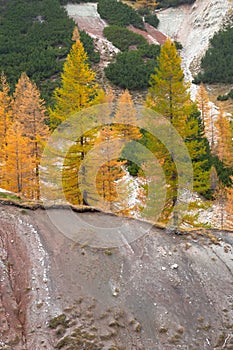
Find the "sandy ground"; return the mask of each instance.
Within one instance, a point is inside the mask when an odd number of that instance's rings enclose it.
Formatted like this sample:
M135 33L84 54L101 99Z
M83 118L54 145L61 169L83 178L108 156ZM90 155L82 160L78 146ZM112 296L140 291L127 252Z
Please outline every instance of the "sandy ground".
M75 338L80 350L88 349L87 344L92 338L92 350L115 349L139 350L210 349L222 350L225 343L229 350L232 343L233 269L232 251L233 235L228 232L208 233L216 236L217 245L212 243L213 236L198 232L191 235L178 236L137 221L99 213L73 213L82 224L71 225L67 210L53 209L59 221L55 227L47 212L40 209L33 211L0 205L0 216L1 238L5 230L12 233L9 237L11 244L10 248L0 243L0 247L6 254L0 258L0 266L9 266L14 256L25 256L13 263L11 274L16 281L13 285L10 276L0 283L2 299L0 318L0 349L17 350L23 348L29 350L53 349L64 341L72 342ZM102 232L116 227L115 235L125 234L125 242L119 247L110 247L108 237ZM100 238L101 243L97 249L88 242L84 243L79 230L85 235L90 225ZM49 327L49 321L60 315L65 315L68 322L53 329ZM25 319L20 328L18 314L25 314ZM8 281L12 293L2 293ZM21 297L16 300L17 288L20 284ZM3 332L4 318L10 326ZM73 229L73 239L68 231ZM60 349L69 349L65 345ZM61 232L67 227L67 232Z

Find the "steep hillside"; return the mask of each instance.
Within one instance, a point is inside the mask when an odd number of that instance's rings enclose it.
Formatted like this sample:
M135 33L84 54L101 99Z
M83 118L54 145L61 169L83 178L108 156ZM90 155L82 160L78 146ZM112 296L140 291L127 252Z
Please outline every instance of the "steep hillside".
M0 349L16 350L67 349L97 349L101 350L120 349L170 350L177 349L232 349L233 299L232 247L233 235L229 232L195 232L178 236L167 233L163 230L138 221L110 216L104 213L92 212L75 213L64 209L32 210L6 205L0 205L0 269L1 273L0 288ZM109 242L112 233L118 240L118 244L114 249ZM56 218L56 227L48 218Z
M183 5L179 7L167 9L158 13L158 16L160 21L159 30L173 38L181 42L184 48L183 50L184 64L186 67L191 69L193 73L197 73L200 64L200 60L203 56L208 47L210 38L212 38L215 32L219 30L224 22L229 11L232 6L229 0L224 0L220 1L216 0L196 0L193 5Z

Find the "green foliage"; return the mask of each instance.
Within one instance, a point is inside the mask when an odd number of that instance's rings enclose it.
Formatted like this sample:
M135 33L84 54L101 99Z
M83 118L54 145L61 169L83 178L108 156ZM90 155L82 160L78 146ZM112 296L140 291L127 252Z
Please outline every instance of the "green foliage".
M50 78L58 75L62 68L63 63L63 59L67 54L71 45L71 37L74 25L73 21L67 17L65 10L60 5L58 0L43 0L39 1L33 0L28 1L24 0L12 0L7 3L0 28L0 66L7 76L12 88L16 83L22 72L25 71L30 78L41 88L43 97L50 95L50 86L47 90L47 82Z
M213 156L211 160L211 161L215 168L217 172L218 177L221 183L225 186L229 188L230 187L232 187L233 183L232 184L231 176L233 176L233 169L229 167L226 166L218 157L219 156Z
M96 51L95 50L94 43L94 39L87 33L83 30L82 30L78 33L80 33L80 40L82 41L84 48L84 49L88 56L89 61L95 63L99 63L100 61L100 53Z
M160 46L158 45L153 44L149 45L147 42L145 45L140 46L138 50L141 55L144 59L148 58L153 60L152 62L154 66L152 67L155 68L156 66L156 61L157 57L160 53ZM148 62L149 64L149 61Z
M217 98L218 101L225 101L229 99L229 98L233 99L233 89L231 89L229 93L224 95L219 95Z
M184 75L181 66L181 59L173 42L169 38L162 47L158 62L158 66L155 70L155 74L151 74L149 93L147 97L147 105L152 109L159 113L169 120L183 139L189 152L190 157L192 162L194 179L194 190L204 195L208 195L210 188L210 151L207 139L203 137L204 131L203 125L197 107L191 102L187 84L184 80ZM173 206L177 197L177 183L178 175L175 162L174 163L173 155L169 153L161 143L148 139L148 144L154 144L155 149L150 150L156 154L157 159L163 160L163 167L166 178L166 182L170 185L168 195L166 206L168 209L171 202ZM183 161L182 154L178 154L182 161ZM168 137L172 139L172 135Z
M159 24L159 20L156 14L155 15L149 14L145 16L145 22L148 23L154 27L157 28Z
M134 33L126 28L123 28L117 25L113 25L108 27L104 28L104 35L107 39L113 43L113 45L120 49L122 51L126 51L130 48L129 47L134 45L138 47L138 48L144 45L144 46L148 44L146 40L142 35Z
M233 99L233 90L232 88L228 94L228 97L232 99Z
M37 86L40 88L42 97L48 102L50 102L53 90L59 85L59 77L63 66L64 60L70 50L72 43L71 39L74 26L73 20L69 19L66 12L60 5L58 0L43 0L39 1L33 0L12 0L6 3L6 6L0 5L0 9L2 13L2 20L0 28L0 67L5 73L11 86L12 91L22 72L25 71L32 81L36 82ZM88 54L90 61L95 63L99 63L99 53L94 50L93 39L82 30L80 34L85 50Z
M210 187L210 171L212 163L212 158L209 144L207 139L204 135L204 128L200 113L195 105L193 105L193 110L189 117L187 121L188 134L185 140L186 145L189 151L193 166L194 183L193 184L194 190L209 199L212 195Z
M145 7L139 7L141 8L137 9L137 13L141 15L142 16L149 15L150 13L150 12L149 8Z
M129 30L115 25L104 28L104 34L108 40L113 42L113 44L121 50L126 52L121 53L116 56L116 62L111 62L105 69L105 76L116 85L122 88L126 88L132 90L139 90L148 87L149 78L153 71L156 64L156 59L160 51L160 46L156 45L149 45L144 37ZM133 45L137 46L137 50L127 51Z
M135 27L140 29L144 29L144 24L142 18L137 14L135 10L127 5L122 3L121 1L113 0L99 0L98 4L97 9L101 17L102 18L108 21L109 24L112 25L127 26L131 24Z
M205 55L202 59L201 66L203 73L199 73L195 79L194 78L194 83L200 83L201 81L205 83L225 83L232 84L233 82L233 27L229 26L226 28L218 32L214 36L210 41L210 47L207 51Z
M218 101L225 101L229 99L228 95L227 94L225 95L219 95L217 98Z
M50 116L50 127L54 129L71 115L93 104L98 93L98 86L95 82L95 74L88 64L88 58L83 46L81 40L77 40L72 46L64 64L63 71L61 78L61 86L54 90L54 96L53 94L55 104L53 109L49 108Z
M116 63L110 63L105 69L106 77L119 87L127 89L132 90L142 89L148 87L149 78L156 64L154 60L149 60L145 62L140 52L134 50L132 51L126 52L116 55Z
M5 192L1 192L0 190L0 198L8 199L10 200L14 200L21 201L21 198L20 197L10 193Z
M177 50L182 50L183 48L182 44L180 42L176 41L174 41L175 45Z
M160 0L157 6L158 7L162 8L165 7L165 8L170 7L174 7L184 4L192 4L196 1L194 0Z
M61 5L65 5L69 3L78 3L78 4L80 3L91 2L95 3L99 1L97 0L60 0Z

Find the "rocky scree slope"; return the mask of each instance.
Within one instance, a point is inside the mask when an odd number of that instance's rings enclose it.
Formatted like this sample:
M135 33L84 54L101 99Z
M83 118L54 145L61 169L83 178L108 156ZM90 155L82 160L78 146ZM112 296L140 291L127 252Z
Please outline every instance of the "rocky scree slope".
M0 349L4 350L80 349L123 349L167 350L180 349L233 349L232 329L233 325L233 257L232 253L233 233L217 231L199 231L175 235L137 220L122 218L99 212L77 212L72 214L84 223L80 227L73 225L69 219L70 211L60 208L49 209L62 221L64 234L50 221L49 212L42 209L32 210L4 204L0 204ZM125 237L121 246L111 248L108 241L95 249L96 237L104 241L103 234L108 235L115 226L117 234ZM92 234L95 238L92 242Z

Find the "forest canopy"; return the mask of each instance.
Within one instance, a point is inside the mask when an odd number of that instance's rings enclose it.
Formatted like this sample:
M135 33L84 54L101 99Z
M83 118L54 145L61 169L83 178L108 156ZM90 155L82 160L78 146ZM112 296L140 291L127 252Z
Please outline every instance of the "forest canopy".
M192 4L196 1L194 0L160 0L158 5L156 6L159 7L174 7L179 6L185 4Z
M39 1L33 0L11 0L4 5L0 5L0 12L3 14L0 29L0 67L7 77L12 90L22 72L26 72L29 77L38 85L42 93L42 97L48 101L50 99L52 92L57 85L64 61L72 45L72 35L75 24L68 16L64 8L60 6L59 0L43 0ZM89 57L90 61L99 62L99 53L94 51L93 39L86 33L81 31L80 36Z
M210 41L210 46L205 55L202 59L201 63L201 67L203 72L198 74L194 82L198 83L202 81L206 83L222 83L233 84L233 22L232 25L218 32L214 36Z
M97 9L101 17L102 18L106 20L110 25L127 26L131 24L135 27L140 29L144 29L144 24L142 19L140 15L138 15L134 9L127 5L122 3L122 2L115 0L99 0L97 7Z

